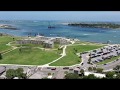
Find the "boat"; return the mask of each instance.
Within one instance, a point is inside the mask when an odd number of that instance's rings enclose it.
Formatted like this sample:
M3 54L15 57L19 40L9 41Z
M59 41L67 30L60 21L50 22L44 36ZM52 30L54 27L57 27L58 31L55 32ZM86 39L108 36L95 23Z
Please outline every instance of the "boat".
M48 28L55 28L55 27L50 25L50 21L49 24Z

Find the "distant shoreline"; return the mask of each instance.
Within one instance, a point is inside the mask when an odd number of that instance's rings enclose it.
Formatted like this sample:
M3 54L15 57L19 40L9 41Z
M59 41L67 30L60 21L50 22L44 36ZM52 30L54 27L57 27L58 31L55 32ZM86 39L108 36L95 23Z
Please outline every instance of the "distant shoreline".
M86 27L99 28L113 29L117 29L120 28L120 25L119 24L107 23L69 23L66 25L71 26L75 26Z
M6 29L13 30L17 30L19 29L11 25L5 24L0 24L0 29Z

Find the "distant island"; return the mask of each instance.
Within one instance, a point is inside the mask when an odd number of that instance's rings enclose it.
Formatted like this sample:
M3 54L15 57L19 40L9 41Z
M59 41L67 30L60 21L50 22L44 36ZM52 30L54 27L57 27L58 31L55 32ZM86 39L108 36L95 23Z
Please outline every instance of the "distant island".
M109 28L113 29L120 28L120 24L110 23L71 23L67 24L70 26L74 26L87 27L100 28Z
M5 24L0 24L0 29L6 29L17 30L17 28L13 26Z

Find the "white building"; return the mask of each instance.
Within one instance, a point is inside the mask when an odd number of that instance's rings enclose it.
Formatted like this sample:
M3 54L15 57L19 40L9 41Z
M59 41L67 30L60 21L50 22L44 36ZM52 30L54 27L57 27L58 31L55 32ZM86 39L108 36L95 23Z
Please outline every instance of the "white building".
M84 75L87 76L91 74L95 74L93 75L99 78L102 78L107 76L105 74L97 73L88 72L84 72Z

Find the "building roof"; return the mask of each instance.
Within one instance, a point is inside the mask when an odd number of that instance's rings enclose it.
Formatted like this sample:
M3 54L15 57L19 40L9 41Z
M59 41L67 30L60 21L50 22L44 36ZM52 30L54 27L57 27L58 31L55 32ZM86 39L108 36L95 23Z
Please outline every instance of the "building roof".
M80 71L80 69L79 68L75 68L74 71Z
M2 66L0 68L0 73L3 73L6 69L6 67Z
M49 40L47 40L43 43L53 44L53 42Z
M52 75L49 75L47 78L51 79L52 77Z

